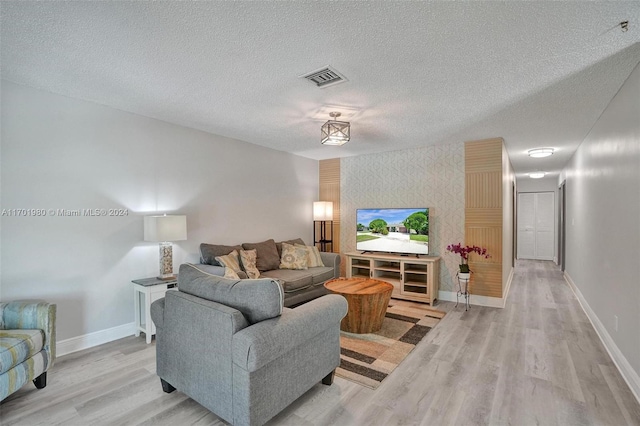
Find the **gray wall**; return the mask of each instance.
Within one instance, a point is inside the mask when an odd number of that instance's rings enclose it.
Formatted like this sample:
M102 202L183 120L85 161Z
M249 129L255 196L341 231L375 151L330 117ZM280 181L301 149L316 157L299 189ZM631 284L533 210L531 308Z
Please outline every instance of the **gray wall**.
M413 208L428 207L430 224L429 235L429 247L430 255L441 256L440 271L440 290L454 291L452 278L458 269L458 256L446 252L446 245L464 241L465 174L464 167L464 143L453 143L451 144L345 158L341 159L341 242L342 252L354 251L356 247L356 210L363 208L385 208L402 207Z
M134 319L131 279L158 275L158 245L143 242L143 215L153 212L187 214L188 240L174 243L174 267L185 261L197 261L199 242L234 243L301 237L309 243L312 238L312 203L318 195L318 165L317 161L190 129L87 102L29 88L2 81L1 209L63 209L116 208L129 209L125 217L1 217L1 300L44 299L58 303L58 341L131 323Z
M566 272L582 294L588 304L637 375L640 371L640 264L639 260L640 234L640 68L638 65L596 123L562 173L561 180L566 179L567 236L566 259ZM618 316L618 330L614 330L614 318Z

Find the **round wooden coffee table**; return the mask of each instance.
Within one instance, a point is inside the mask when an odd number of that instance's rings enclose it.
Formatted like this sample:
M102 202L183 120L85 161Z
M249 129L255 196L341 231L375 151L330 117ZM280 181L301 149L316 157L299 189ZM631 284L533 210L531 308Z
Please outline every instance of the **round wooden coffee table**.
M348 305L348 313L342 320L340 329L347 332L362 334L367 333L371 333L380 330L388 305L393 288L391 284L383 281L366 278L338 278L326 282L324 285L326 289L332 293L342 295L347 299Z

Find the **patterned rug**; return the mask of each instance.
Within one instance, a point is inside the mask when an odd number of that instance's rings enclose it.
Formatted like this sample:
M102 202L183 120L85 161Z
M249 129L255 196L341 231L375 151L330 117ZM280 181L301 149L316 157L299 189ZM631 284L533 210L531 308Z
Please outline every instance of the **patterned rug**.
M370 334L357 334L345 332L341 332L341 365L336 371L336 375L375 390L381 383L405 358L430 330L444 317L445 313L422 304L400 301L391 299L381 330Z

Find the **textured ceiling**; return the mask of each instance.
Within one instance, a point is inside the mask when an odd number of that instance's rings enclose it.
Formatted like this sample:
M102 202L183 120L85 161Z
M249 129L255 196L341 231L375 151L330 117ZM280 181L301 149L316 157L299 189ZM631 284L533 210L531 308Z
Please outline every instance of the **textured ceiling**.
M539 169L558 173L640 59L640 2L133 2L1 2L1 77L10 81L311 158L324 159L499 136L503 136L514 167L519 174ZM341 147L320 146L320 127L334 108L349 113L352 141ZM330 64L350 80L321 90L298 76ZM547 159L530 160L524 151L539 146L556 147L559 152ZM628 19L630 29L623 33L617 24Z

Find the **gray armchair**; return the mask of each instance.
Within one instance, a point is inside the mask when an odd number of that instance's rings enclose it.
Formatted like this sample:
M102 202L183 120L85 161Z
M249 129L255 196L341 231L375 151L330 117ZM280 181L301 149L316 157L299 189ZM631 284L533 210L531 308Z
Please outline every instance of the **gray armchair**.
M235 425L262 425L320 381L326 384L332 384L334 370L340 364L339 325L347 310L346 300L341 296L327 295L293 309L283 308L283 290L276 281L269 279L247 280L230 280L204 272L195 265L184 264L180 267L178 291L167 292L166 297L153 303L151 309L152 318L156 326L157 372L166 393L178 389L223 419Z

